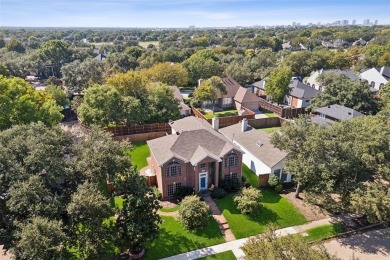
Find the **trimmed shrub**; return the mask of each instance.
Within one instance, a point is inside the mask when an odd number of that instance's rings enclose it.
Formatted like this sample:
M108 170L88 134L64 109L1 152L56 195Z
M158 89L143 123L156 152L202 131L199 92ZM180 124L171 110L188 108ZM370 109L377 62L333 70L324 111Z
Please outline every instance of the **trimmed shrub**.
M281 183L280 182L279 178L275 175L271 175L268 180L269 187L270 185L273 188L277 186L277 185Z
M225 190L224 190L220 188L214 188L214 189L211 193L211 197L215 199L215 198L220 199L218 198L222 198L226 196L226 194Z
M240 189L241 185L241 184L238 179L226 179L222 181L221 185L220 185L222 189L223 189L228 193L234 192Z
M176 190L175 194L174 192L174 197L179 201L183 200L186 196L193 195L195 194L194 189L191 187L183 186Z
M158 200L161 200L162 198L162 194L158 188L159 187L153 187L153 192Z
M190 230L199 229L204 227L208 225L209 219L209 206L205 202L201 201L199 197L195 195L190 195L192 196L187 196L182 200L179 211L180 220L182 224L185 228Z
M274 187L274 190L279 193L282 192L283 188L283 185L280 183Z
M250 215L255 215L259 214L261 207L260 201L262 197L261 191L257 189L251 187L249 188L243 188L241 192L233 198L238 210L243 214Z

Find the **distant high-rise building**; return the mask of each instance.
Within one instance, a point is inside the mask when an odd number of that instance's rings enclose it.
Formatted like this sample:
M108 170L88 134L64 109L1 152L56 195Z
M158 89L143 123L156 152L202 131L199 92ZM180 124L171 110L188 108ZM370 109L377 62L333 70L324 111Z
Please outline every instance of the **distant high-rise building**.
M296 26L296 22L292 22L292 26Z
M356 24L356 20L354 20L356 19L352 20L352 25L355 25Z
M342 20L342 25L348 25L348 22L350 21L346 20Z
M365 19L363 22L363 25L369 25L370 22L369 19Z
M375 20L374 25L378 25L378 20Z

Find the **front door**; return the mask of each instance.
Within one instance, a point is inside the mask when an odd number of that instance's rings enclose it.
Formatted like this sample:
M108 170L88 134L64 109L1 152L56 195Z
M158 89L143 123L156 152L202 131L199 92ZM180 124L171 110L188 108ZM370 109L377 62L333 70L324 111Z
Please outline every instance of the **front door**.
M205 172L201 173L200 172L199 179L199 188L200 192L202 190L206 190L207 188L207 173L203 173Z

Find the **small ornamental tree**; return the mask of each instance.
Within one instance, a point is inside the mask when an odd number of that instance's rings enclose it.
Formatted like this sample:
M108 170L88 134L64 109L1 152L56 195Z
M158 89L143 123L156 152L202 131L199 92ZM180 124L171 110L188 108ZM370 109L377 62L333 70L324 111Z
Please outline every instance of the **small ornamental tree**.
M187 196L182 200L181 205L179 210L180 220L185 228L190 230L199 229L204 227L208 225L209 219L209 206L205 202L201 201L199 197L195 195Z
M273 187L273 188L277 186L277 185L281 183L280 182L279 178L275 175L273 175L269 177L268 182L269 186Z
M260 201L262 197L260 190L251 187L249 188L243 188L239 195L238 195L234 197L234 201L237 207L241 212L242 214L249 215L255 215L259 214L261 207Z

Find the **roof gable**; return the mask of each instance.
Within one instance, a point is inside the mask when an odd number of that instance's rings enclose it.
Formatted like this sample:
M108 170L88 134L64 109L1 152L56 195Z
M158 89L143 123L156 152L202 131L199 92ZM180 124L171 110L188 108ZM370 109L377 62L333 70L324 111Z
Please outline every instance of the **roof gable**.
M236 94L234 98L234 100L240 103L253 102L258 102L260 98L258 97L253 93L249 91L245 88L244 87L240 87Z
M221 96L221 98L233 98L236 94L240 87L242 87L241 85L232 78L231 77L227 77L225 78L221 78L222 81L225 86L226 90L227 93Z

